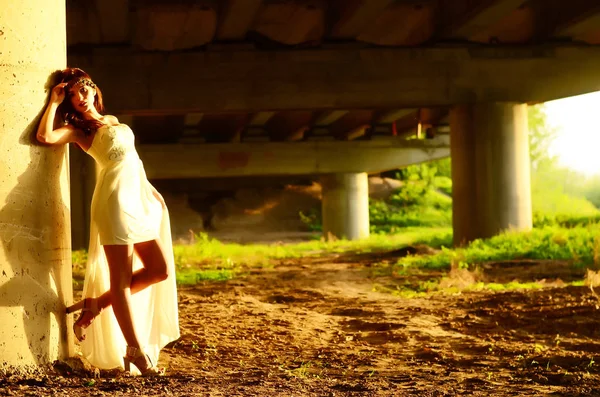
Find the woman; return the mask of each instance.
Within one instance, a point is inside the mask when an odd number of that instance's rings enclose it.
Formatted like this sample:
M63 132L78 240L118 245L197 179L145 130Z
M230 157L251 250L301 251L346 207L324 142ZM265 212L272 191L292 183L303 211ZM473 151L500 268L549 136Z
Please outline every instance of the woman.
M161 348L179 337L176 288L168 212L162 197L148 181L142 164L135 149L133 133L127 125L120 123L116 117L102 114L104 110L101 91L82 69L71 68L63 71L61 83L52 89L51 98L38 127L37 138L40 142L52 145L61 145L73 142L95 159L98 172L91 208L90 240L83 294L85 299L67 308L67 313L81 309L80 316L74 324L75 335L80 340L83 354L96 367L106 369L122 366L129 372L131 363L145 376L161 375L161 371L155 366ZM55 129L57 114L61 125Z

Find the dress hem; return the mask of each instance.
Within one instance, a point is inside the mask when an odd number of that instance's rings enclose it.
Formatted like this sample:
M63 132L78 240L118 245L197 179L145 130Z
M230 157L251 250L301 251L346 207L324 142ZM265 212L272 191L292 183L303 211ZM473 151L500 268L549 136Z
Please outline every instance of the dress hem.
M136 244L160 239L159 238L159 236L155 236L151 237L146 237L125 242L120 241L118 242L108 242L108 243L100 241L100 245L102 246L109 245L129 245Z

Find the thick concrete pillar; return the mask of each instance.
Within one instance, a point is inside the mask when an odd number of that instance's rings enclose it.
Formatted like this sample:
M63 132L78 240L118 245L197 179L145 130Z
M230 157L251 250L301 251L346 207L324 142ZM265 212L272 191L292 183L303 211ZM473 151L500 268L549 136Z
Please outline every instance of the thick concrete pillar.
M91 213L90 214L91 202L95 185L96 167L93 159L76 146L71 146L69 151L70 165L70 178L69 182L70 186L71 212L71 236L72 248L76 250L88 248Z
M451 144L453 191L453 212L454 242L459 245L477 238L490 237L506 229L527 230L532 227L531 192L527 115L527 105L513 103L487 103L468 106L458 106L451 111Z
M477 178L475 160L475 130L473 120L473 106L457 106L450 111L451 136L450 142L451 150L451 159L453 214L452 220L454 245L462 245L479 237L476 192L476 182Z
M72 300L68 172L68 153L65 147L46 148L35 142L35 130L50 88L50 76L53 71L64 68L66 63L66 13L64 0L22 0L5 3L0 9L0 118L0 227L0 370L17 370L49 363L72 354L72 343L64 310L65 302Z
M369 237L369 212L368 177L366 173L342 173L323 176L321 180L322 188L322 215L323 233L326 238L334 237L355 240Z

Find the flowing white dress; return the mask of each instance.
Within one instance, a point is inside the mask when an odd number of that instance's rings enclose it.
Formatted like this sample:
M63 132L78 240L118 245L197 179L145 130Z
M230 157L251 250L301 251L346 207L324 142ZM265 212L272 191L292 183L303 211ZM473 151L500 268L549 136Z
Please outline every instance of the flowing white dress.
M133 132L126 124L121 124L114 126L103 126L96 131L92 144L87 153L93 157L97 164L97 180L92 201L89 249L83 293L83 297L97 297L110 289L109 269L102 245L114 244L121 245L160 239L167 261L168 278L133 295L131 301L133 320L142 348L150 357L153 363L157 363L160 350L167 344L180 336L178 318L177 297L174 260L168 212L154 196L142 163L135 149ZM123 357L126 351L126 343L111 307L100 313L85 331L86 338L81 344L82 353L91 364L102 369L110 369L123 366ZM143 267L138 256L134 253L133 272Z

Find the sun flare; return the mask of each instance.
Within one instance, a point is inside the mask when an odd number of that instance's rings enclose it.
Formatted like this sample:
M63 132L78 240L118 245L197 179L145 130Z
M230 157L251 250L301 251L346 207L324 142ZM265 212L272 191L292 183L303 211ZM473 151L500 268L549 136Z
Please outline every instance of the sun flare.
M557 136L550 148L551 154L557 156L560 164L589 176L591 175L600 174L600 126L595 119L600 111L600 91L599 92L552 101L546 103L547 119L550 126L557 129Z

